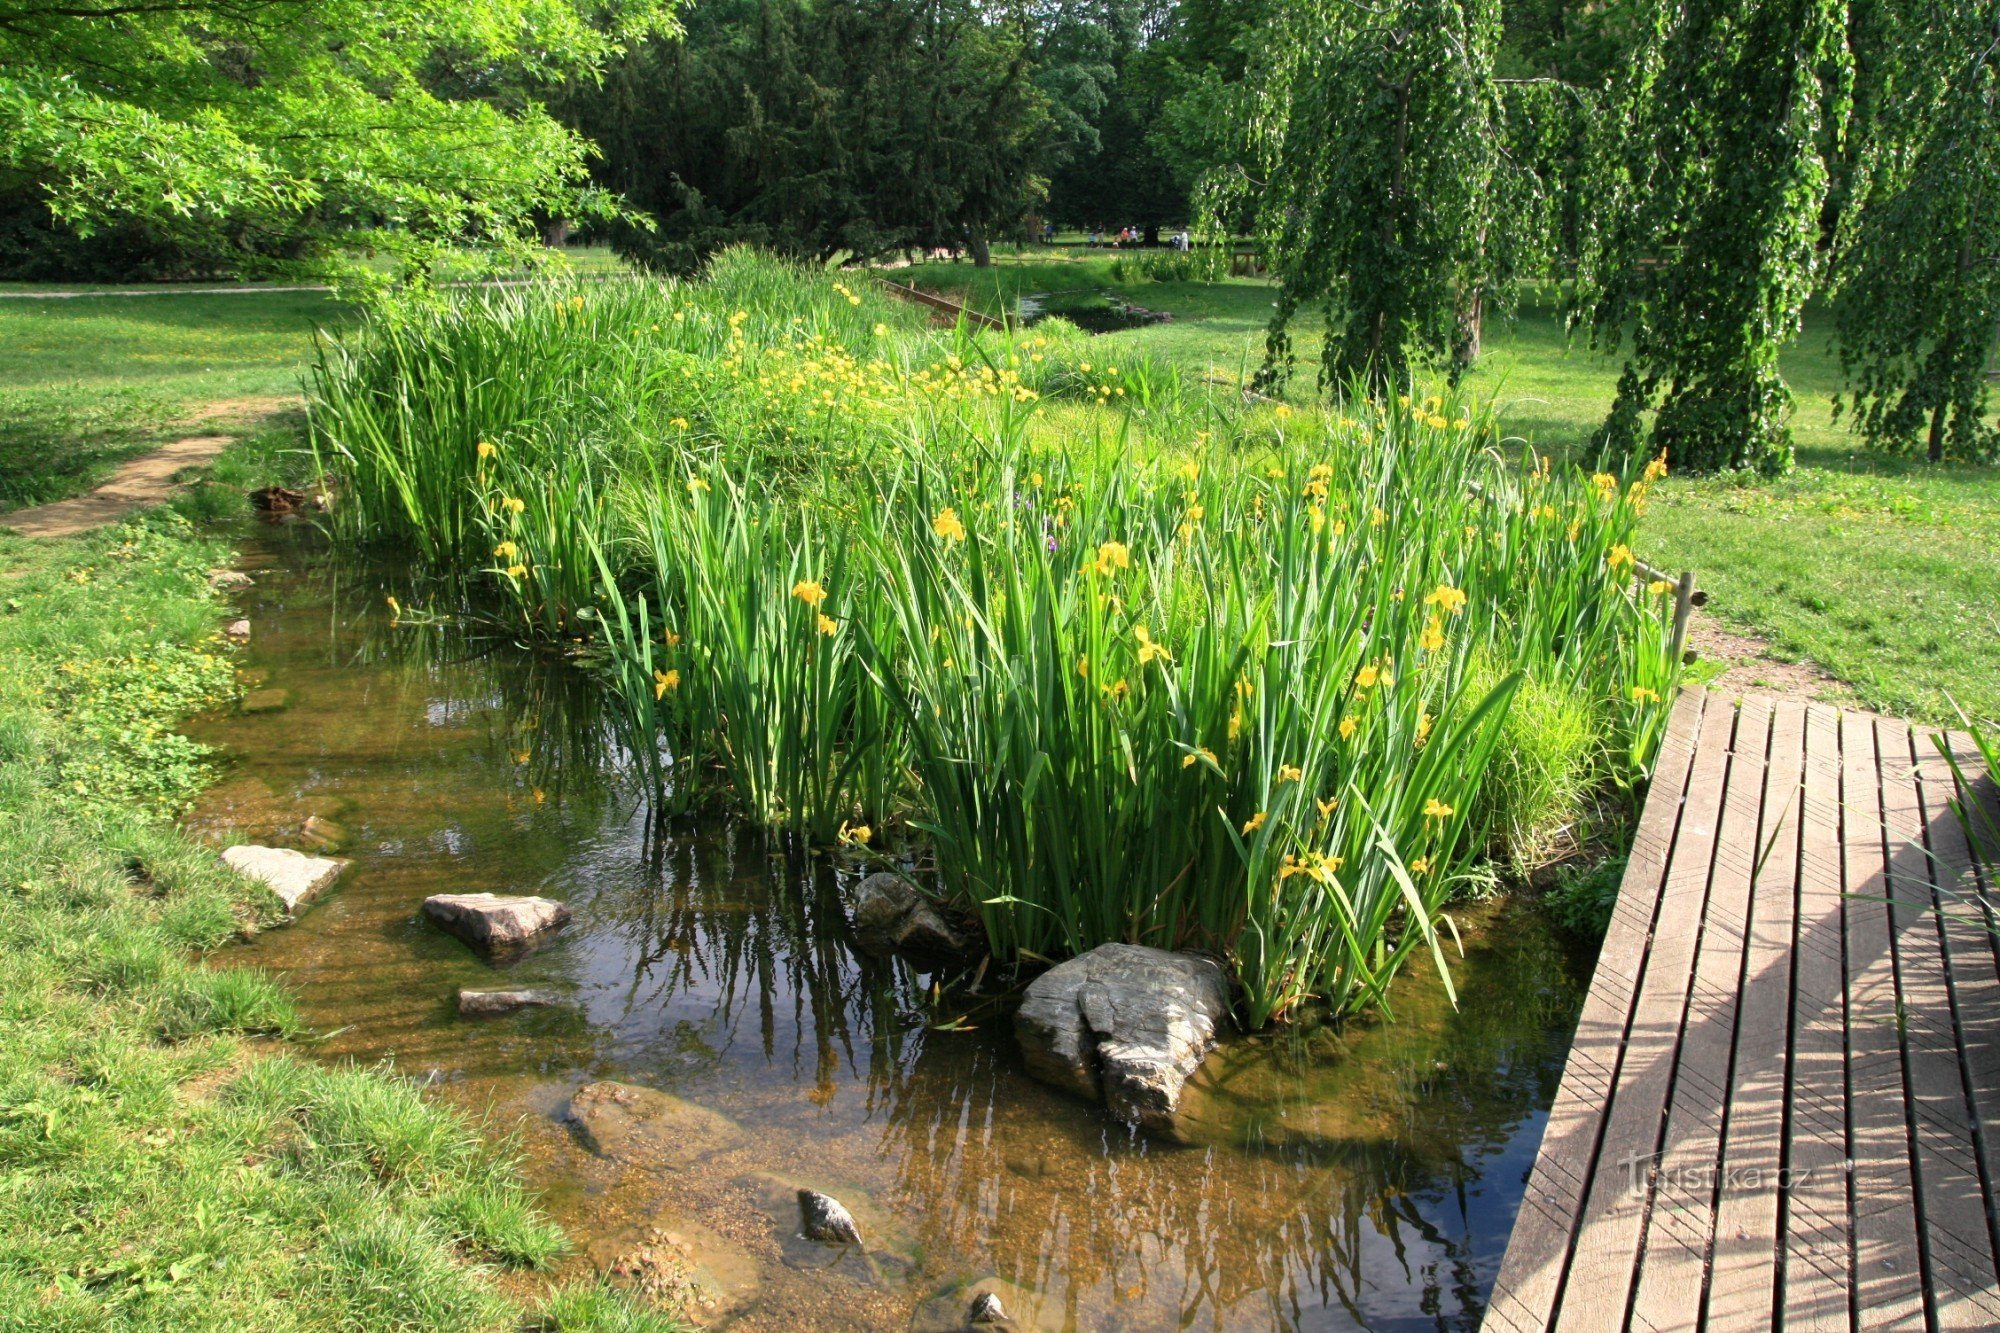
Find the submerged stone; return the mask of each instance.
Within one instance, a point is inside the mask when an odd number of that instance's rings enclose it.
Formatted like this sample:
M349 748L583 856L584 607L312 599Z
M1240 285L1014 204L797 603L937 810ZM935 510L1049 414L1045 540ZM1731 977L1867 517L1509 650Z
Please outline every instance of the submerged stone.
M241 710L248 715L284 711L290 704L289 692L281 688L270 687L255 690L245 695L240 704Z
M589 1084L572 1095L565 1116L584 1146L597 1155L637 1165L675 1171L741 1144L744 1131L728 1116L659 1090L607 1080Z
M1118 1117L1156 1133L1174 1135L1173 1115L1186 1082L1213 1047L1228 1018L1226 987L1220 966L1212 958L1127 944L1106 944L1056 966L1029 985L1016 1018L1016 1034L1031 1073L1043 1081L1104 1104Z
M705 1323L731 1316L755 1299L762 1282L762 1270L748 1249L693 1221L681 1219L664 1226L649 1226L591 1241L588 1252L611 1280L652 1302Z
M536 896L497 895L490 893L432 895L424 900L423 913L468 944L492 951L521 949L568 921L571 912L565 903Z
M796 1193L801 1219L801 1233L809 1239L825 1243L862 1245L862 1238L858 1227L848 1210L832 1196L802 1187Z
M301 827L301 838L323 851L337 851L347 843L348 835L344 827L334 821L314 815L308 816Z
M343 859L311 856L294 850L247 844L229 847L221 853L222 860L233 869L264 884L283 901L289 914L296 915L299 909L337 881L350 863Z
M504 1014L531 1007L552 1007L562 1003L562 998L556 992L540 989L526 988L522 989L461 989L458 993L458 1011L461 1016L471 1017Z
M859 946L876 954L899 953L920 961L941 962L964 959L974 951L966 937L948 922L935 904L907 879L885 871L867 876L857 888L852 920Z

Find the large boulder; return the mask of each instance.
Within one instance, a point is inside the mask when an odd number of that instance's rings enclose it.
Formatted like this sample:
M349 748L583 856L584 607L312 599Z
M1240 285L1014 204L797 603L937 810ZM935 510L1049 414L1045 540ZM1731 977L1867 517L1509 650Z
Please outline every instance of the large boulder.
M1174 1135L1173 1117L1184 1085L1210 1051L1229 1020L1226 987L1220 964L1208 957L1125 944L1106 944L1061 964L1040 976L1028 987L1016 1018L1016 1033L1031 1073L1041 1080L1105 1104L1116 1116L1156 1133Z
M884 872L867 875L856 891L852 918L858 944L865 950L876 954L899 953L921 962L947 962L966 959L973 951L973 944L943 916L935 904L912 883L898 875Z
M570 918L570 909L559 901L538 897L479 893L434 895L425 899L422 912L448 931L473 946L496 952L523 949L562 925Z
M345 859L311 856L291 849L245 844L228 847L221 854L222 860L233 869L264 884L283 901L288 913L292 915L339 879L350 863Z
M744 1131L728 1117L668 1093L641 1086L606 1080L589 1084L572 1095L565 1116L584 1146L595 1154L631 1165L677 1171L741 1144Z

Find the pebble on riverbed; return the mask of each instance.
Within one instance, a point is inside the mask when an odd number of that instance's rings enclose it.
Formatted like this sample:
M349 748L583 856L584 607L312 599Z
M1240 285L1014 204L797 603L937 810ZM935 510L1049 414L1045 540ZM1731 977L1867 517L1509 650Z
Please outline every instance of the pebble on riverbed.
M857 1225L848 1210L837 1200L828 1195L809 1189L801 1188L797 1192L803 1234L809 1239L825 1243L861 1245L862 1239Z
M476 947L496 952L522 949L568 921L571 909L561 902L540 897L477 893L432 895L424 900L422 912L450 933Z
M222 860L233 869L266 885L282 900L291 916L339 879L350 863L345 859L311 856L294 850L247 844L229 847L221 853Z

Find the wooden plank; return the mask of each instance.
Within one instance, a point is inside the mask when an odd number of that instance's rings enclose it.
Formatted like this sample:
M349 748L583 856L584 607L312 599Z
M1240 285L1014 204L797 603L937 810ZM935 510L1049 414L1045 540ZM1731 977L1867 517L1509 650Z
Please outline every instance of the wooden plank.
M1846 918L1848 1046L1848 1101L1850 1112L1851 1203L1857 1305L1871 1328L1923 1326L1922 1274L1917 1252L1916 1176L1909 1152L1908 1117L1890 917L1886 900L1889 888L1878 762L1872 721L1863 714L1842 715L1843 864L1848 897Z
M1779 1203L1783 1247L1778 1284L1786 1330L1832 1330L1852 1327L1852 1259L1847 1169L1846 1004L1843 897L1840 726L1835 710L1815 703L1808 710L1801 812L1798 913L1792 955L1791 1074L1786 1093L1784 1187Z
M1771 733L1771 709L1768 700L1750 699L1740 704L1692 973L1681 1018L1666 1125L1660 1146L1630 1322L1634 1327L1669 1327L1693 1318L1701 1308L1711 1245L1745 958L1745 944Z
M1941 910L1937 884L1951 885L1951 865L1941 853L1964 865L1963 832L1945 810L1951 828L1937 828L1926 817L1926 806L1943 804L1918 788L1925 770L1950 793L1951 776L1927 737L1914 736L1901 724L1884 720L1876 726L1884 754L1884 790L1900 986L1906 1007L1905 1052L1921 1191L1919 1209L1924 1229L1927 1284L1938 1328L2000 1328L2000 1237L1993 1228L1991 1178L1976 1095L1974 1066L1993 1063L1991 1019L2000 1000L1989 949L1953 952L1947 933L1952 918ZM1984 1041L1972 1038L1981 1026L1985 1019ZM1989 1113L2000 1109L1990 1098L1984 1104Z
M1701 688L1691 688L1677 698L1658 756L1618 899L1580 1016L1578 1028L1503 1261L1488 1303L1484 1327L1505 1333L1544 1328L1552 1322L1583 1200L1597 1157L1599 1138L1656 914L1667 864L1688 785L1695 741L1707 700Z
M1556 1328L1596 1331L1625 1324L1650 1189L1647 1169L1659 1148L1688 991L1692 983L1695 945L1707 892L1709 863L1714 850L1736 710L1719 704L1704 709L1687 794L1666 870L1655 927L1581 1219L1571 1267L1556 1316Z
M1711 1284L1705 1309L1706 1320L1726 1328L1763 1328L1772 1325L1778 1263L1779 1198L1784 1179L1784 1129L1793 1000L1792 963L1797 922L1807 709L1799 700L1776 703L1755 850L1760 862L1753 881L1716 1218Z

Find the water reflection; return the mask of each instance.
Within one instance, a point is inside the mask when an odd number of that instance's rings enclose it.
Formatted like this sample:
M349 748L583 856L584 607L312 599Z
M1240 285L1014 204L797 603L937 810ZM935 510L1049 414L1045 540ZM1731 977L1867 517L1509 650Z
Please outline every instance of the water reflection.
M213 718L197 729L235 757L195 824L285 843L309 813L344 823L355 868L332 897L249 951L253 961L287 973L331 1054L433 1072L471 1106L528 1114L530 1163L562 1221L585 1234L661 1217L683 1218L747 1248L764 1271L743 1322L792 1328L895 1324L949 1282L994 1273L1021 1289L1010 1308L1050 1327L1470 1327L1478 1323L1558 1078L1587 970L1530 910L1508 907L1469 912L1459 1010L1419 970L1393 990L1396 1021L1288 1031L1241 1045L1205 1069L1190 1099L1189 1148L1154 1144L1025 1078L1002 1018L949 1034L925 1026L924 978L851 950L840 896L851 876L728 820L654 823L622 778L617 729L575 665L447 624L393 624L385 599L439 611L447 593L396 573L346 568L297 543L281 547L245 604L255 629L248 664L292 695L286 712ZM663 1089L728 1114L743 1138L694 1171L608 1173L558 1130L551 1115L579 1083L608 1076ZM479 1023L458 1021L450 999L459 986L494 984L494 968L417 918L426 893L483 890L560 895L577 915L554 946L507 965L506 982L560 989L572 1007ZM758 1202L772 1177L829 1182L870 1204L908 1239L880 1278L804 1270Z

